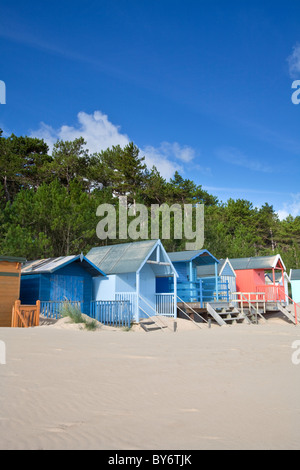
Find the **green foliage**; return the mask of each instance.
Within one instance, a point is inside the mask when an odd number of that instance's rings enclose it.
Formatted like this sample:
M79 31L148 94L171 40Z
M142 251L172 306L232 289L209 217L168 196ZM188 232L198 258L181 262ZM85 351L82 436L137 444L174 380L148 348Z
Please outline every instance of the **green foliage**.
M62 308L60 313L61 313L62 318L70 318L71 322L76 324L85 322L84 321L79 306L75 305L72 304L67 301L65 301Z
M128 205L143 204L149 207L153 204L192 204L205 203L205 248L212 252L217 258L232 257L259 256L280 252L288 268L300 268L300 217L279 220L272 206L267 203L256 209L250 201L239 199L220 203L218 199L190 180L183 178L177 171L171 181L166 181L155 167L148 171L138 148L132 142L123 148L117 146L91 155L86 149L84 139L80 138L73 141L57 141L50 156L46 142L40 139L12 135L4 138L0 128L0 252L7 255L24 256L28 259L62 256L88 252L91 247L109 243L119 243L119 239L99 241L95 231L100 218L95 215L99 204L109 203L115 206L118 221L119 207L118 196L127 195ZM171 240L162 240L168 251L183 250L186 240L172 239L174 216L171 212ZM148 228L150 237L151 215L149 210Z
M85 328L89 331L95 331L98 327L98 325L96 321L92 319L88 319L84 316L83 316L79 307L67 301L66 302L65 301L61 310L61 316L64 318L70 318L71 322L77 324L83 324Z

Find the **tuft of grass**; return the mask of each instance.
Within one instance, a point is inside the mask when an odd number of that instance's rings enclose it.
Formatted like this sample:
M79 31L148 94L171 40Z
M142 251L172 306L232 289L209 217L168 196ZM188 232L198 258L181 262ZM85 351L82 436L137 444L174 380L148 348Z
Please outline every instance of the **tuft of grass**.
M62 317L69 317L73 323L83 323L83 319L80 308L79 307L68 302L64 302L61 312Z
M61 311L62 318L63 317L69 317L73 323L79 324L84 324L85 329L89 331L95 331L98 327L97 323L94 319L89 320L85 318L82 314L80 309L77 305L73 305L69 302L65 302Z
M98 327L97 323L96 321L92 319L93 320L88 321L84 319L85 327L87 330L91 331L95 331Z
M126 326L122 328L123 330L124 331L129 332L127 331L131 331L133 326L133 322L131 322L129 326Z

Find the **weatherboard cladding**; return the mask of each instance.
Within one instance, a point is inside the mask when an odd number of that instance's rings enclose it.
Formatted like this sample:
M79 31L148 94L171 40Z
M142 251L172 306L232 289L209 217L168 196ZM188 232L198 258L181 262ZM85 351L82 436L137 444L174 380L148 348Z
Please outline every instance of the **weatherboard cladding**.
M108 246L92 248L87 255L87 257L93 264L97 266L108 275L113 274L120 274L124 273L137 272L146 258L157 242L157 240L146 240L148 241L133 242Z

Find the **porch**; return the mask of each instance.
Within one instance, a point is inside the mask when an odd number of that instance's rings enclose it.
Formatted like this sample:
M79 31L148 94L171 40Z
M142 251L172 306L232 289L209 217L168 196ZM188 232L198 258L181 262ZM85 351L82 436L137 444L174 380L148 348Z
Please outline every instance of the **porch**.
M228 302L230 299L230 293L228 281L222 282L220 277L216 279L214 278L206 278L198 279L195 281L178 281L177 288L177 292L178 300L187 303L199 303L201 309L204 307L206 303L211 302L220 302L224 301Z

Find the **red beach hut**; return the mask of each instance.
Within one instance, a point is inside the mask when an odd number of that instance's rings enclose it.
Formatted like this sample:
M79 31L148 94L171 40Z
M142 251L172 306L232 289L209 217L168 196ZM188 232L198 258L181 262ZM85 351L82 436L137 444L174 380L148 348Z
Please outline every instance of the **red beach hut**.
M287 271L280 255L278 254L271 256L242 258L230 259L230 262L236 274L236 284L238 292L247 293L261 293L265 294L265 300L271 302L284 302L287 300L284 283L284 282L279 286L276 277L276 273L280 272L282 275L281 279L284 279L284 273ZM267 284L266 281L266 273L268 273L272 281Z

